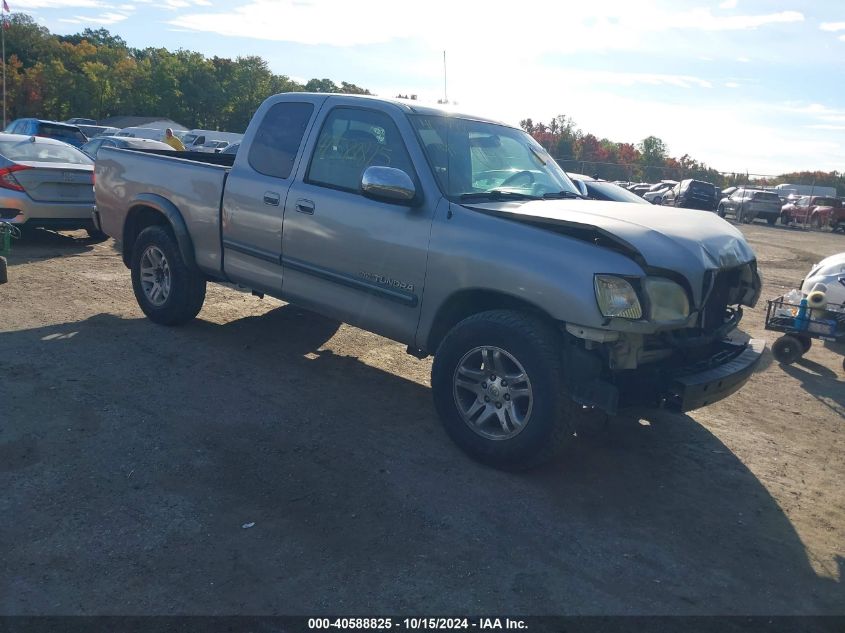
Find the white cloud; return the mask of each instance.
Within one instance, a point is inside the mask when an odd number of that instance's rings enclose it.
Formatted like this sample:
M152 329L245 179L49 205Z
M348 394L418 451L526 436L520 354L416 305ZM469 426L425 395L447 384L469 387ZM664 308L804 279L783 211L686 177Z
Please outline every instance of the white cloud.
M125 20L130 16L125 14L112 12L107 12L98 16L76 16L72 18L62 18L58 20L61 22L75 24L87 24L112 25Z
M736 58L736 61L742 63L746 63L750 62L750 59L746 57L742 56Z
M725 0L719 4L719 8L724 9L733 9L737 7L738 1L736 0Z
M727 82L723 84L725 87L733 89L741 87L740 86L740 84L736 82Z
M479 11L476 3L456 2L452 0L428 0L424 11L409 0L370 0L364 5L346 0L251 0L245 4L225 11L187 13L169 22L179 27L224 35L277 41L342 46L376 44L417 37L436 47L489 48L491 34L502 32L502 13L498 10ZM496 47L526 55L547 52L567 52L585 50L628 50L640 48L643 42L652 42L655 33L677 30L704 31L752 30L769 25L804 21L804 15L796 11L742 15L714 15L709 8L696 8L672 12L656 2L631 2L624 0L606 0L601 3L568 3L565 12L567 27L565 37L539 37L532 29L512 29L506 38L497 38ZM536 0L531 7L531 15L558 15L561 10L558 0ZM186 8L191 0L163 0L168 8ZM385 16L399 17L407 14L412 18L388 20Z
M12 10L52 9L71 8L103 8L109 6L99 0L14 0Z
M160 7L170 10L184 9L197 6L204 7L208 7L213 6L210 0L162 0L159 4Z
M845 22L828 22L820 24L820 29L824 31L831 31L835 32L838 31L845 30Z

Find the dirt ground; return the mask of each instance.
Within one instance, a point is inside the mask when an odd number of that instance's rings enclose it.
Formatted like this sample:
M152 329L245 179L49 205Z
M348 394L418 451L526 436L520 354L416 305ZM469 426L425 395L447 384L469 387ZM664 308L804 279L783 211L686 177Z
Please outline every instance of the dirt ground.
M407 357L401 345L269 299L261 300L228 287L212 286L198 321L181 328L167 329L145 321L132 295L129 275L110 242L95 243L82 233L44 233L14 245L8 283L0 291L0 614L490 614L845 614L845 381L841 352L816 344L800 364L782 368L768 356L744 391L691 416L660 412L614 421L605 437L581 440L558 462L533 473L511 475L470 462L448 439L435 416L428 386L430 362ZM767 297L793 287L818 259L845 250L845 237L757 225L743 228L759 256ZM764 303L745 314L743 329L772 343L776 336L763 330Z

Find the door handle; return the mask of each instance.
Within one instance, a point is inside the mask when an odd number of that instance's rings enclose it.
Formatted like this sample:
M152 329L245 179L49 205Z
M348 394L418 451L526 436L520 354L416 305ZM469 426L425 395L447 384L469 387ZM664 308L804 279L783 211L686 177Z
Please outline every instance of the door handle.
M313 215L315 210L315 206L313 202L309 200L305 199L298 199L296 203L295 207L298 212L306 214Z
M264 204L272 206L278 206L280 202L280 196L278 193L270 191L266 191L263 196Z

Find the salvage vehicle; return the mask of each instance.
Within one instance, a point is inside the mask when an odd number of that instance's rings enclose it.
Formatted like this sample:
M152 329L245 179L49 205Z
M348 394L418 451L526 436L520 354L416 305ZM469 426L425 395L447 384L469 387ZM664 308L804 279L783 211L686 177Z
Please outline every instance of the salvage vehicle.
M664 180L648 188L650 189L643 194L643 199L653 204L659 205L663 204L664 196L668 191L678 184L678 181L668 180Z
M91 140L79 149L92 158L96 160L99 150L103 147L114 147L166 151L170 152L174 151L173 147L163 142L149 139L129 137L107 136L101 136Z
M567 172L567 175L577 187L584 197L591 199L609 201L627 202L639 204L649 204L643 198L614 183L594 178L586 175Z
M780 199L776 193L762 190L742 187L736 190L727 198L722 199L719 203L717 209L718 216L724 218L732 214L738 223L751 223L759 217L766 220L769 225L774 225L780 215Z
M716 202L717 190L712 183L691 179L685 179L664 193L662 197L662 204L666 206L712 211Z
M520 128L407 102L349 95L287 93L270 97L257 109L236 155L208 154L208 162L114 148L102 148L97 161L95 222L120 244L140 309L154 322L173 326L191 321L202 308L208 281L232 282L402 342L415 357L434 355L431 382L436 409L448 434L467 453L485 463L506 469L525 468L547 459L572 440L579 421L589 408L613 414L628 406L662 406L685 412L721 400L745 384L762 355L764 344L737 333L744 306L754 306L762 290L755 255L739 231L712 213L687 223L658 207L585 199L545 149Z
M797 201L783 205L781 212L781 223L785 225L790 224L797 224L808 225L817 229L830 225L835 225L832 221L835 213L839 211L835 224L839 225L842 207L842 203L838 198L823 196L802 196Z
M94 205L93 172L94 161L83 152L63 142L49 138L0 133L0 220L16 225L19 229L42 228L61 230L86 229L91 237L103 237L94 227L91 215Z
M4 131L5 133L48 138L52 138L69 144L77 148L89 140L77 126L53 121L31 118L22 118L15 120L8 124Z

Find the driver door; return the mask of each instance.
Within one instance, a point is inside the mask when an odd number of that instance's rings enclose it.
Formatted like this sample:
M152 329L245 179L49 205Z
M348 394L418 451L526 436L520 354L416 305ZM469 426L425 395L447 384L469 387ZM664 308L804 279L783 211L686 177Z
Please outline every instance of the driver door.
M396 340L409 343L413 341L419 316L425 280L430 230L438 197L424 197L406 146L413 134L406 122L377 109L338 105L334 108L324 107L318 133L311 136L306 153L311 159L303 162L287 197L285 208L282 254L284 272L283 293L294 302ZM384 202L365 197L360 190L362 173L370 166L386 166L404 170L416 184L417 198L413 204ZM342 98L330 98L326 105L344 103Z

